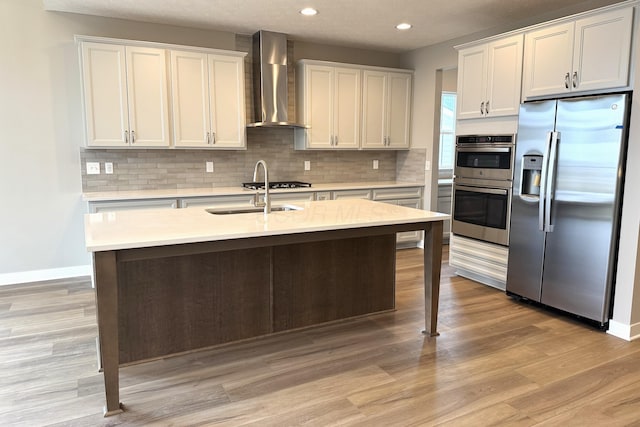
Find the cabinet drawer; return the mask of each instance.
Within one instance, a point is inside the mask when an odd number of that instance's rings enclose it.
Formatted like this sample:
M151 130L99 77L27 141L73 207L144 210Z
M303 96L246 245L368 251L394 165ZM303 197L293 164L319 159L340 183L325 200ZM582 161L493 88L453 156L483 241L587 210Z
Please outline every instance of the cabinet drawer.
M89 213L97 213L130 210L153 209L163 208L172 209L177 207L177 199L142 199L140 200L112 201L96 202L89 202Z
M358 189L356 190L345 190L335 191L334 190L332 200L346 199L371 199L371 191L368 189Z
M323 192L317 192L316 195L316 200L320 201L323 200L331 200L331 192L327 191Z
M270 194L271 198L272 205L288 203L299 203L304 202L311 201L315 200L315 192L295 192L293 193L280 193Z
M422 198L422 187L406 187L402 188L391 188L373 189L373 200L405 199L414 198Z
M178 204L179 208L184 208L196 206L205 206L228 207L245 207L252 206L252 203L254 196L253 192L249 194L222 196L196 197L192 197L179 199L179 203Z

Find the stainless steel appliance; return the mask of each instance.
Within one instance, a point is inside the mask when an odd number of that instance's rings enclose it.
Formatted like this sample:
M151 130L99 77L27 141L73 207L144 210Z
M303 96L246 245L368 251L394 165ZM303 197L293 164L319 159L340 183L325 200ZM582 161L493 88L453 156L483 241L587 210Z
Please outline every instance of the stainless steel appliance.
M466 135L457 137L456 146L452 206L452 233L459 235L502 245L508 245L514 154L514 135Z
M456 146L454 176L461 178L472 178L511 181L513 176L514 149L514 143L515 139L514 135L466 135L456 137Z
M611 294L615 278L623 172L626 148L629 96L625 94L545 101L522 104L520 112L511 217L508 269L506 290L509 295L523 297L591 320L603 327L608 323Z
M275 182L269 182L269 189L279 189L302 188L306 188L311 187L310 183L298 181L277 181ZM253 190L264 189L265 187L265 181L261 182L248 182L242 183L242 186L247 189Z

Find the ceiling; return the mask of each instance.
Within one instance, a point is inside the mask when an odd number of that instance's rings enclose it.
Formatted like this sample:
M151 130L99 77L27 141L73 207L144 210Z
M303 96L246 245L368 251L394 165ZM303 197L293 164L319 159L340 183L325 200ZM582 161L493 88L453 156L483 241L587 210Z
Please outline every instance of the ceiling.
M532 17L541 16L544 20L600 6L619 2L620 0L254 0L43 0L45 10L68 12L232 32L242 34L252 34L261 29L289 34L289 39L398 52L410 50L494 28L502 31L521 27L523 23L533 23ZM307 5L315 8L320 12L314 17L303 17L298 11ZM395 25L401 22L411 23L414 27L407 31L396 30Z

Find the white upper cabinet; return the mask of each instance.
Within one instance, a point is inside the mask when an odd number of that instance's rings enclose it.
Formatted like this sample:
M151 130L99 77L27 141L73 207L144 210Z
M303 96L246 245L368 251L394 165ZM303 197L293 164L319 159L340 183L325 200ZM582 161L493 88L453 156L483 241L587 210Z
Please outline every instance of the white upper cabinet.
M550 26L528 32L525 36L523 91L523 99L553 95L627 87L628 80L632 27L633 8L629 7L585 17L577 20Z
M296 138L296 149L358 149L360 145L361 83L361 70L356 68L308 63L300 61L298 69L298 118L309 128L297 130L302 134Z
M167 94L166 62L164 49L85 42L81 46L84 103L87 145L91 147L166 147L170 146Z
M465 119L517 115L519 110L522 66L523 42L523 35L516 35L487 43L460 49L458 56L458 80L457 119Z
M170 54L171 58L172 108L174 143L176 147L209 148L246 148L245 124L244 73L243 58L239 57L209 54L200 52L172 50Z
M362 141L361 148L366 149L408 149L410 145L412 73L389 72L374 70L363 70L363 100Z

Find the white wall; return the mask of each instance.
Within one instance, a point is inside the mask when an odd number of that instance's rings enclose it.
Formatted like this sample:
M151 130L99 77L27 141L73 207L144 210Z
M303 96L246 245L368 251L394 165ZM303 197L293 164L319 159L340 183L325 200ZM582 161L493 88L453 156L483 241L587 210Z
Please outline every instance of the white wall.
M45 12L39 0L0 0L0 114L0 193L2 197L0 212L0 284L67 276L88 273L88 256L85 250L82 217L85 208L81 200L79 148L82 144L82 131L78 58L72 35L83 34L138 39L230 49L235 48L235 34L195 30L79 15Z

